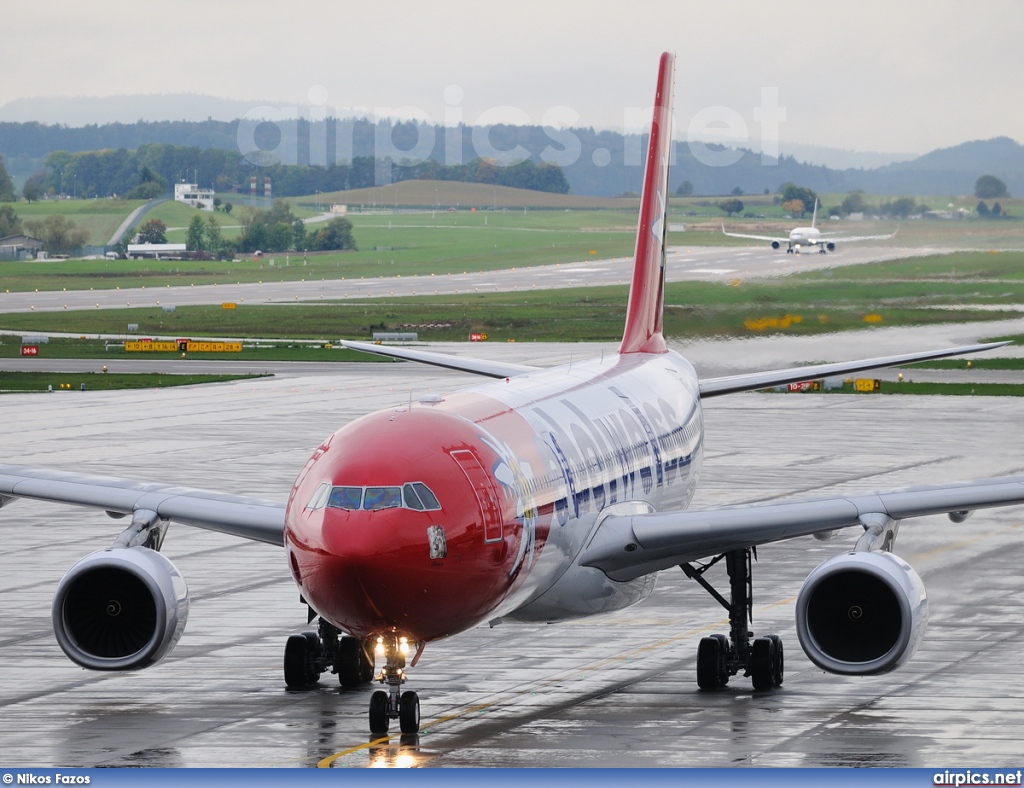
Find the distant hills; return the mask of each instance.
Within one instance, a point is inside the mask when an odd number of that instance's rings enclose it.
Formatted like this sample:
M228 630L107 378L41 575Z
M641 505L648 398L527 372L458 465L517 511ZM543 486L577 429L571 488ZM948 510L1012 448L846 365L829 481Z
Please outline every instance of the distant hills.
M171 94L142 94L109 96L105 97L57 96L16 99L0 106L0 122L14 122L77 127L115 123L132 124L140 120L149 122L218 120L230 121L244 116L254 107L276 103L264 101L247 101L219 98L207 95L187 93Z
M400 163L406 150L443 163L452 163L452 152L461 149L463 163L478 155L507 163L527 153L534 163L553 162L562 167L574 195L615 196L640 190L646 137L584 128L559 130L537 126L443 127L350 118L312 124L302 119L271 124L225 119L225 115L248 113L259 102L227 102L202 95L112 97L104 99L42 99L14 101L0 108L0 153L18 185L40 168L50 152L125 148L131 150L152 142L194 147L197 151L205 149L240 150L262 148L283 164L302 164L386 155ZM987 173L1004 180L1011 194L1024 195L1024 147L1010 138L971 141L909 159L907 154L873 154L790 144L776 163L763 162L759 153L713 145L692 147L678 142L670 189L689 180L696 195L724 195L737 189L746 194L774 193L782 183L791 182L822 192L846 192L856 189L883 195L946 196L972 194L976 178ZM120 116L126 121L76 126L30 121L24 118L80 118ZM734 159L728 166L710 166L707 154ZM138 120L159 115L182 120Z

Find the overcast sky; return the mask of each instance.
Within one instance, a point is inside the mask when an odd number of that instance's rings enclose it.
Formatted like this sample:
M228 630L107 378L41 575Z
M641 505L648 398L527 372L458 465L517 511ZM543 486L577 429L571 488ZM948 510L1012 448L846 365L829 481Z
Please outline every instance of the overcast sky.
M1019 87L1024 66L1024 4L1016 0L797 2L793 0L593 1L389 0L385 2L334 0L96 0L37 0L6 8L0 72L0 106L16 98L190 92L284 107L318 103L339 115L354 106L428 117L435 122L498 120L623 129L632 109L651 104L659 52L676 51L676 136L681 139L699 111L698 126L706 131L709 119L728 118L756 147L764 130L755 118L763 96L776 93L786 119L777 124L784 151L786 141L858 150L919 153L965 141L1005 135L1024 142L1024 105Z

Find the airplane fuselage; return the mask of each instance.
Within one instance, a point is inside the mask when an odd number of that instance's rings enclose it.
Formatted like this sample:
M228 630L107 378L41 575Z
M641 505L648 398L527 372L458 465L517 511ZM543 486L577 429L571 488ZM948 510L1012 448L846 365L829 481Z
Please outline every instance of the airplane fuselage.
M820 232L816 227L798 227L791 231L789 237L789 245L791 249L798 246L807 246L821 243Z
M703 424L696 375L691 365L675 352L626 354L492 382L440 399L379 411L346 425L318 447L294 483L286 512L285 543L293 576L311 608L340 629L363 639L387 632L425 643L503 616L549 620L603 612L639 602L653 590L655 574L626 584L611 581L600 571L575 564L601 514L625 505L643 511L684 508L694 493L702 460Z

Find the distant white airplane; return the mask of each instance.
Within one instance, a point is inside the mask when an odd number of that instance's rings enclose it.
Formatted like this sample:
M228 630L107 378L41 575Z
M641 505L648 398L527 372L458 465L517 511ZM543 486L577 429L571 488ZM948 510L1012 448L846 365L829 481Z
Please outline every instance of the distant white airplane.
M820 254L824 254L828 251L834 251L836 242L849 242L871 240L885 240L894 237L897 232L887 235L855 236L849 237L835 237L831 235L824 235L815 227L818 202L816 198L810 227L798 227L793 229L787 238L768 236L728 233L722 224L722 230L725 235L733 237L769 241L773 249L779 249L782 243L788 243L787 253L800 253L801 247L818 245Z

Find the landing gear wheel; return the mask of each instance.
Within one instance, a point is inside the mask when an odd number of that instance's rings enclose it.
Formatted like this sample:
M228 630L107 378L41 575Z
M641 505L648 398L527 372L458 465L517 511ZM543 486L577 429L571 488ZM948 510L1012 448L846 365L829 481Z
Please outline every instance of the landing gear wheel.
M399 711L400 729L403 734L417 733L419 731L420 715L420 709L418 696L415 691L405 691L400 698L400 707Z
M388 732L389 726L389 700L388 695L385 691L377 690L371 695L369 710L369 725L371 733L378 734L384 734Z
M766 636L773 641L774 647L774 654L772 670L773 676L773 682L775 686L781 686L784 678L784 656L783 645L781 637L775 634Z
M718 665L719 677L719 686L724 687L728 684L730 677L730 673L728 664L730 645L727 636L719 633L711 636L719 641L720 646L719 651L719 661Z
M284 658L284 672L286 684L290 689L297 689L306 687L318 681L320 673L316 671L314 660L319 643L315 633L305 633L290 636L286 643Z
M775 645L771 637L761 637L754 640L752 645L749 670L754 689L758 691L768 690L775 686L774 676L775 658Z
M706 690L717 689L725 685L721 679L721 665L724 661L721 641L715 636L703 637L698 645L697 660L697 681L699 688Z
M340 685L346 687L355 687L370 681L373 676L373 666L368 661L362 643L359 639L348 636L342 636L339 642L337 660L335 665Z
M321 675L321 671L317 666L317 658L320 654L321 648L321 642L317 632L308 631L301 634L307 642L307 684L313 684L317 683Z

